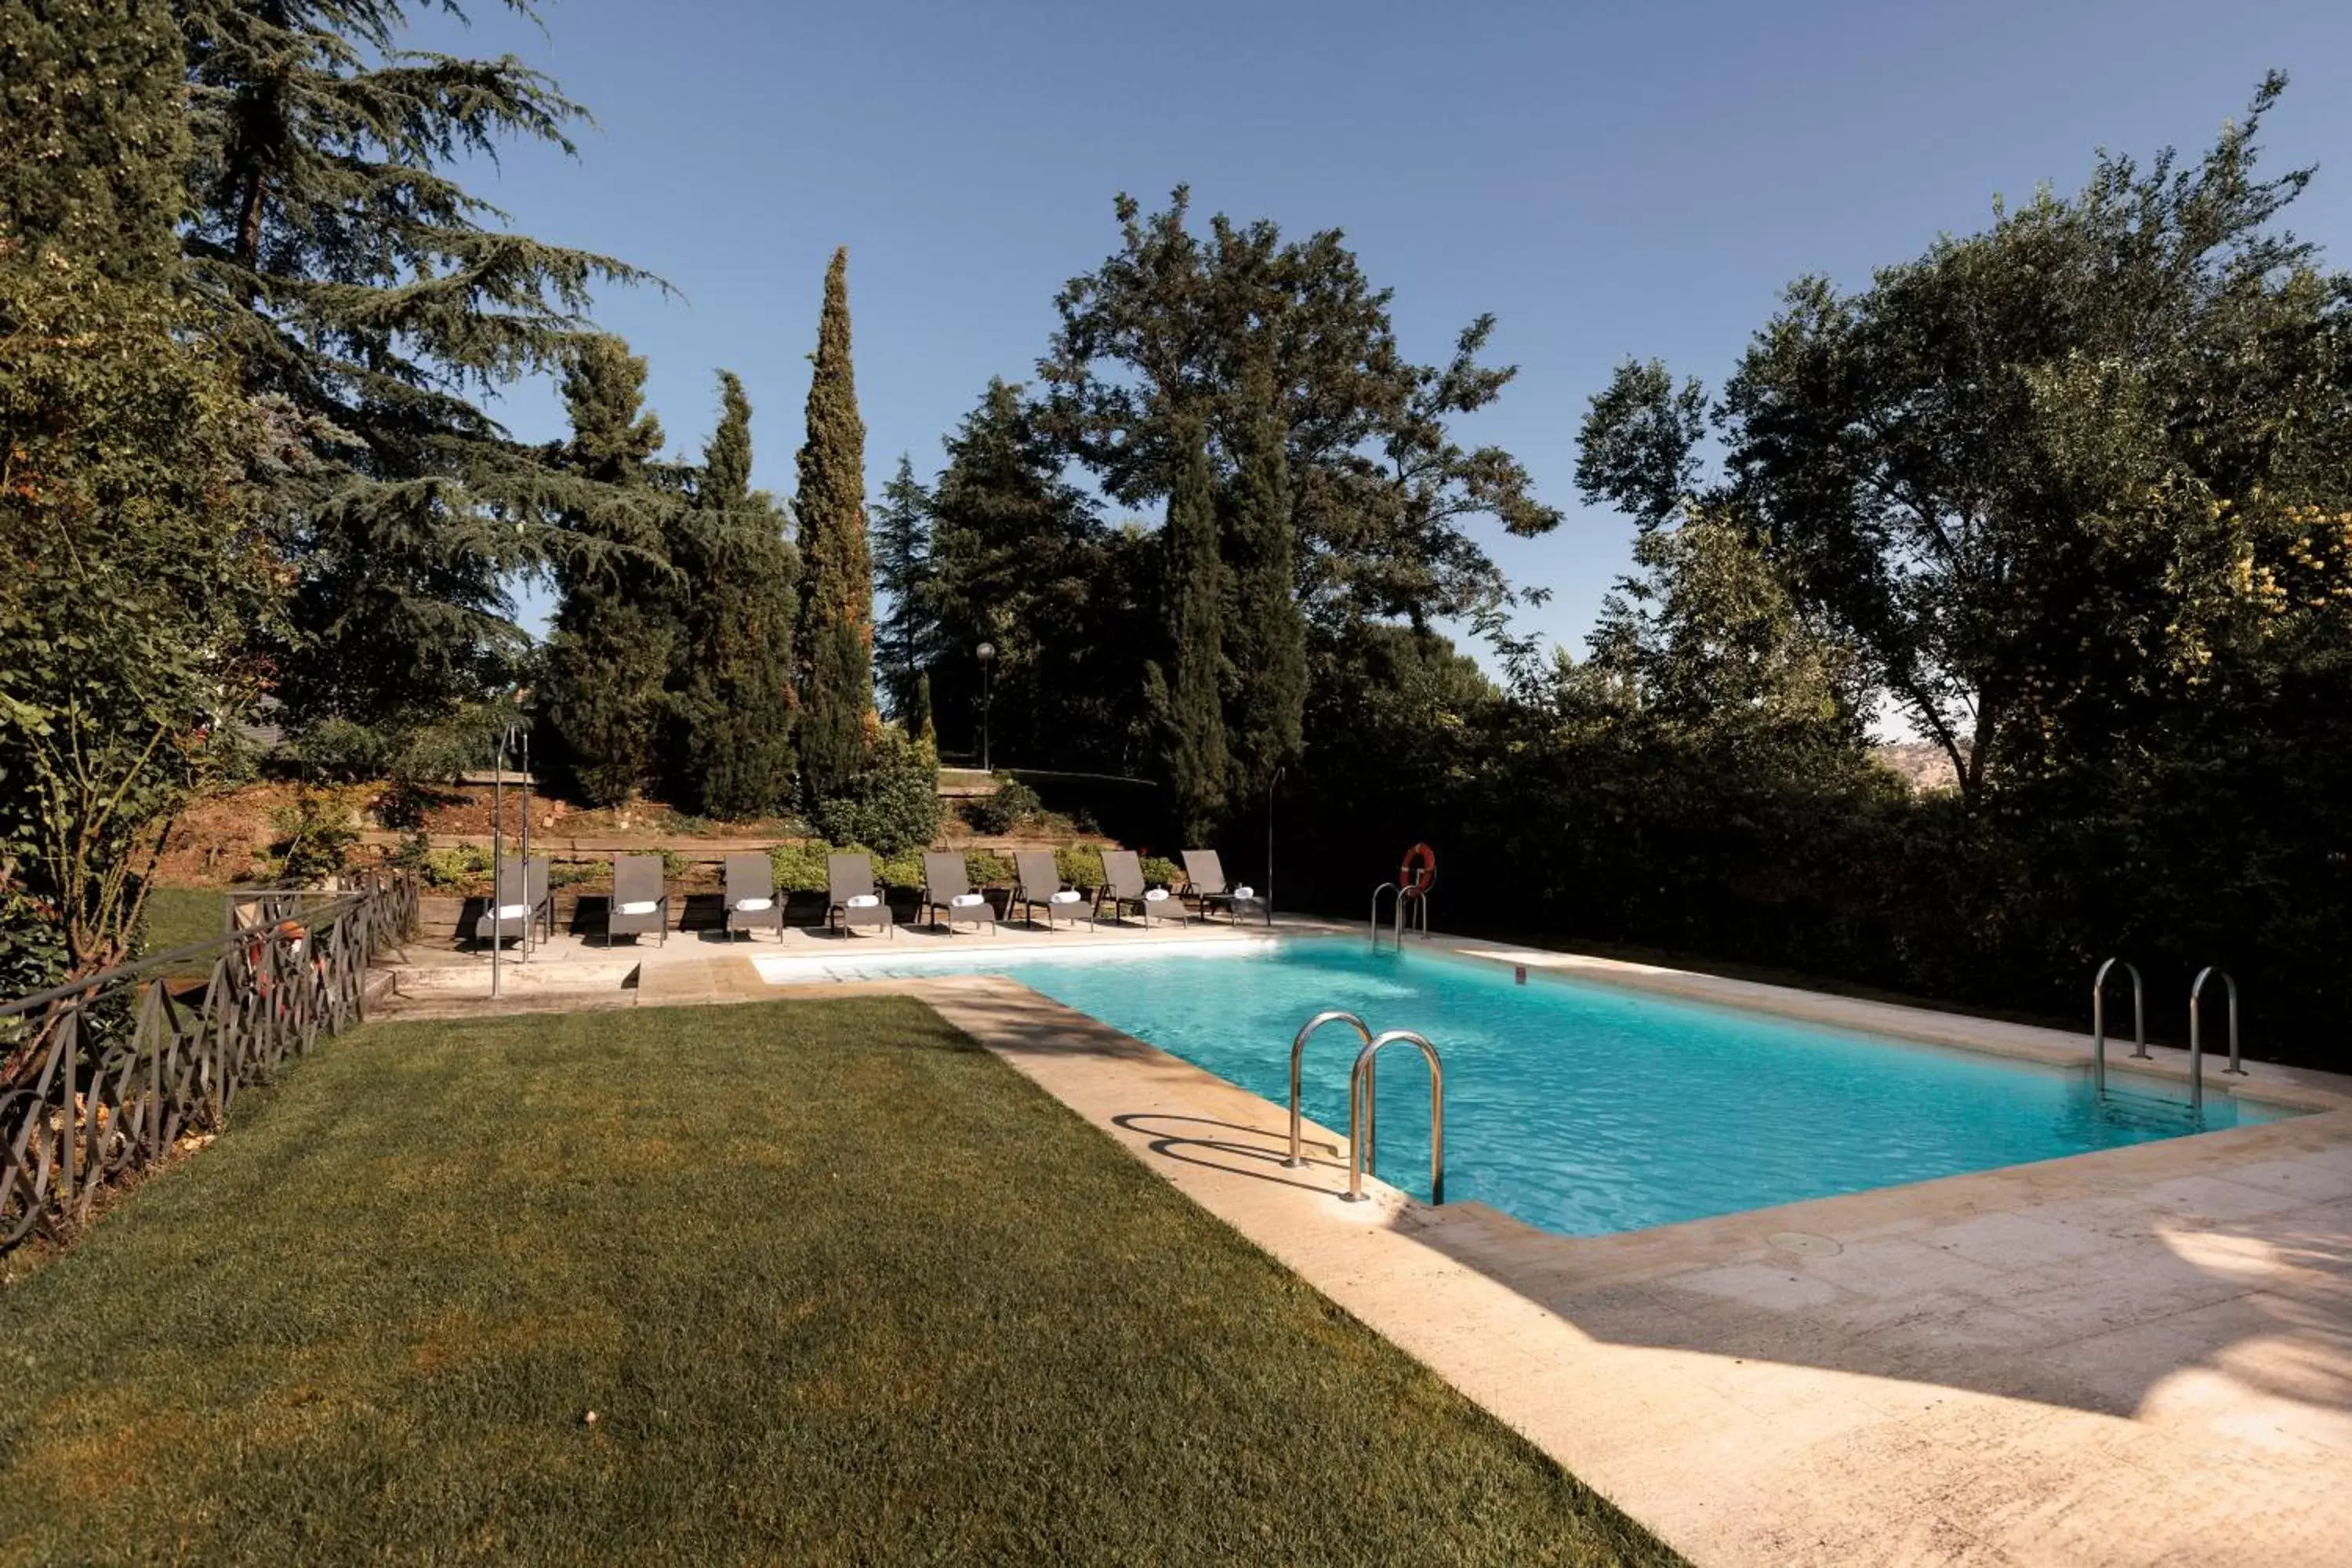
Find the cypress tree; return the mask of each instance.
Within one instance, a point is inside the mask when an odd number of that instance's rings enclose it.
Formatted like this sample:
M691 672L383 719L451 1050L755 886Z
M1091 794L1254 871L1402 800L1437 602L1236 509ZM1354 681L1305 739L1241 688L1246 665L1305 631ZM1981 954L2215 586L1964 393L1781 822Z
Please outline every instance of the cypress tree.
M804 568L797 641L802 703L802 757L805 795L813 802L839 795L865 764L871 689L873 584L865 516L864 430L856 398L845 277L846 248L836 249L826 275L820 331L805 417L805 440L798 455L798 489L794 502Z
M1167 665L1147 672L1163 730L1163 766L1171 797L1173 826L1185 844L1205 843L1223 812L1232 772L1220 697L1226 674L1221 634L1226 587L1219 548L1215 480L1202 424L1189 417L1178 425L1180 459L1170 498L1163 541L1166 555L1165 604Z
M1298 755L1307 684L1305 622L1295 595L1294 531L1287 458L1287 433L1268 355L1252 354L1243 389L1248 412L1227 509L1224 556L1232 586L1232 607L1223 629L1234 689L1229 707L1234 787L1253 799L1268 786L1276 770Z
M619 804L653 783L675 636L675 595L665 536L671 500L653 486L647 466L663 440L658 421L642 408L646 363L616 338L598 337L580 346L562 386L573 433L560 459L565 480L553 488L568 529L593 546L566 560L556 574L562 597L546 656L550 713L580 795L591 805Z
M770 496L751 490L751 406L735 374L721 371L722 418L707 447L691 507L682 514L673 556L683 576L687 598L673 682L677 766L672 797L709 815L737 819L780 814L791 805L796 769L792 736L795 700L791 683L792 641L797 609L798 554L785 535L785 519Z
M874 526L874 574L877 585L889 596L889 610L877 622L875 645L877 679L893 718L904 722L910 734L916 732L917 686L932 658L937 641L937 620L931 600L931 497L915 478L910 459L903 455L892 481L885 487Z

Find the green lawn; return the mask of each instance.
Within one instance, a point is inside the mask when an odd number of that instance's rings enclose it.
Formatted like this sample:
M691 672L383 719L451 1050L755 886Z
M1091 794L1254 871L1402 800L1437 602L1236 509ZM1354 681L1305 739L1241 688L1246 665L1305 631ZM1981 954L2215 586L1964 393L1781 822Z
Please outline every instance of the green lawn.
M153 1182L0 1302L0 1562L1667 1562L1671 1554L1516 1436L1159 1181L1102 1136L911 1000L845 1000L370 1026L294 1068L208 1150Z
M146 908L146 951L152 955L224 936L225 889L155 886L149 890Z

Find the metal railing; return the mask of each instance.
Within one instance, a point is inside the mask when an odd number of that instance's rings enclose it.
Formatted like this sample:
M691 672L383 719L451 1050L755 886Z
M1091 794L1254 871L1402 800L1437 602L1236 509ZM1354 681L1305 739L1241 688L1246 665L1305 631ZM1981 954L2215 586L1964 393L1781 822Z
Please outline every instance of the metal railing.
M2094 1059L2095 1089L2103 1094L2105 1089L2105 1050L2106 1039L2104 1002L2105 987L2109 973L2120 963L2132 981L2136 1047L2132 1054L2133 1059L2148 1059L2143 980L2136 966L2125 960L2111 957L2103 963L2095 976L2093 1000L2095 1046Z
M1349 1089L1349 1187L1345 1198L1351 1202L1363 1201L1362 1178L1375 1163L1374 1132L1371 1125L1374 1063L1381 1048L1402 1041L1417 1047L1426 1060L1431 1076L1432 1205L1444 1205L1444 1086L1442 1063L1434 1047L1423 1036L1407 1030L1391 1030L1375 1037L1363 1047L1351 1071Z
M413 873L370 872L358 890L299 900L276 889L261 896L271 916L216 938L113 968L0 1005L0 1250L15 1247L44 1225L66 1229L86 1221L106 1185L163 1158L185 1133L219 1128L239 1089L269 1079L286 1058L307 1053L321 1031L335 1035L364 1016L367 965L376 952L406 940L417 928L417 886ZM208 975L176 991L173 980L192 962L209 960Z
M2201 1110L2202 1096L2201 1069L2201 994L2208 980L2218 973L2226 984L2229 1039L2228 1075L2245 1076L2245 1069L2242 1067L2238 990L2232 975L2210 964L2194 978L2189 996L2190 1107L2193 1113Z
M1289 1058L1288 1156L1283 1163L1292 1169L1306 1165L1302 1146L1301 1087L1301 1063L1304 1050L1309 1037L1326 1025L1343 1022L1355 1028L1363 1045L1370 1045L1374 1035L1358 1015L1340 1010L1326 1010L1309 1020L1296 1035Z
M1372 894L1369 924L1372 943L1376 951L1379 946L1379 914L1382 895L1394 890L1394 943L1402 952L1403 935L1409 928L1424 940L1428 938L1427 895L1425 891L1403 889L1394 882L1383 882ZM1407 913L1409 907L1413 912L1414 921L1408 927Z

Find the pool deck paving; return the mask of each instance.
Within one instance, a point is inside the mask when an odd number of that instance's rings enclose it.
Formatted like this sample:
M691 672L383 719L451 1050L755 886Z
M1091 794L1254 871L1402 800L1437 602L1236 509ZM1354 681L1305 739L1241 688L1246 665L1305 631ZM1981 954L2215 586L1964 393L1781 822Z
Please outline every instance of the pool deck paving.
M2290 1120L1620 1235L1569 1238L1535 1229L1475 1201L1427 1207L1375 1181L1369 1203L1347 1204L1343 1139L1310 1124L1308 1166L1286 1169L1285 1110L1012 982L982 975L865 982L915 994L1129 1149L1134 1155L1701 1563L2352 1563L2352 1080L2256 1063L2234 1080L2209 1056L2206 1082L2312 1111ZM1608 961L1439 938L1433 944L1496 962L1936 1044L2067 1064L2085 1061L2089 1041L2076 1035ZM637 1004L757 999L840 987L842 939L806 942L646 963L632 986ZM2179 1080L2186 1054L2158 1047L2137 1073ZM482 1002L419 995L408 1008L482 1010ZM1198 929L1148 940L1229 941L1252 932ZM1078 945L1085 933L1001 941Z

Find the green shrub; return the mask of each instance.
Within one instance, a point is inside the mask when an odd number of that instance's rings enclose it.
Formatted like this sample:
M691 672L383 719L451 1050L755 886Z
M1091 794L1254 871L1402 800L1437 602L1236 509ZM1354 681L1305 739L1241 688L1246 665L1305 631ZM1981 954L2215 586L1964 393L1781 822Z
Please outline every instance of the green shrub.
M609 862L583 862L562 861L550 863L549 886L551 890L578 885L610 876L612 868Z
M965 856L968 879L975 889L995 886L1010 886L1016 878L1016 867L1009 858L983 850L969 850Z
M487 878L489 871L489 858L487 850L473 845L427 852L417 868L425 885L438 889L464 887Z
M1144 857L1140 863L1143 876L1148 885L1167 887L1172 890L1184 880L1184 872L1180 865L1164 858Z
M876 876L885 888L922 889L926 881L921 849L918 848L889 856L876 855L875 859Z
M399 846L389 858L390 864L395 868L424 875L432 855L430 836L421 825L405 836Z
M306 786L299 789L294 803L272 812L273 822L283 837L271 847L278 858L274 874L280 882L300 887L317 886L340 874L347 868L351 849L359 842L360 834L351 824L352 799L348 791L315 789Z
M771 850L776 885L781 892L802 892L823 891L828 887L826 858L834 847L821 840L805 840L796 843L780 844Z
M1007 779L991 795L966 801L961 807L962 816L976 832L992 835L1009 833L1035 818L1042 812L1042 803L1035 790L1017 779Z
M895 728L884 727L868 751L866 767L850 779L844 794L819 800L811 813L819 833L832 844L865 844L885 854L899 854L929 845L938 835L941 809L937 792L937 765L919 745Z
M1065 883L1072 887L1087 889L1097 889L1103 885L1104 874L1099 850L1092 846L1065 847L1055 851L1058 873Z

